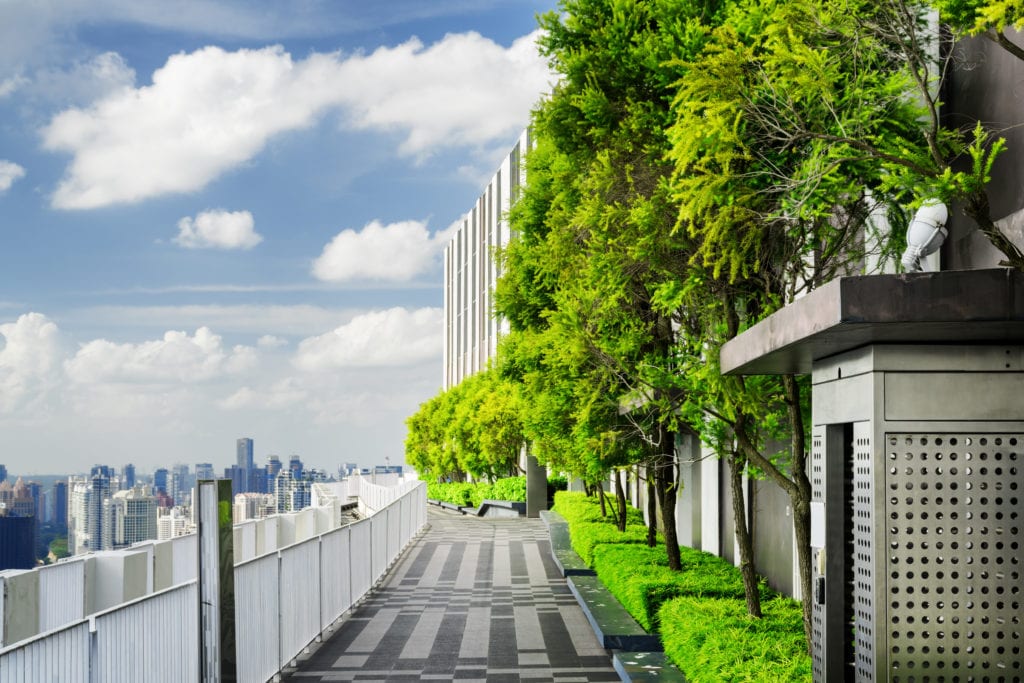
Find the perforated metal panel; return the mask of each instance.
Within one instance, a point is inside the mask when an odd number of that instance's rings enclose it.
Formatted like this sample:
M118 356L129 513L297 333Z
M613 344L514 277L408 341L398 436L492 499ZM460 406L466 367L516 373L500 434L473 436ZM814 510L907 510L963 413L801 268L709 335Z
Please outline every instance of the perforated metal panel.
M814 681L822 681L824 677L824 630L825 608L815 599L812 608L812 672ZM813 435L811 458L811 470L812 502L824 502L824 487L825 437L824 431L816 429ZM813 575L816 580L818 576L815 568Z
M886 434L885 512L886 570L885 575L887 650L891 683L1021 683L1024 679L1021 599L1022 589L1021 544L1024 434L974 433L950 434L926 433Z
M852 487L853 529L852 590L855 641L854 650L854 659L857 681L869 682L875 680L875 543L874 470L871 443L871 424L866 422L854 423Z

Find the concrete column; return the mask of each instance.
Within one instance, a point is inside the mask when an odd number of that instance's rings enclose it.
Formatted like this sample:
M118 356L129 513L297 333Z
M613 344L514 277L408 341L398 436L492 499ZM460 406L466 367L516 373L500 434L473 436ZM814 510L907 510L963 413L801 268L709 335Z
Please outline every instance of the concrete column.
M527 455L526 459L527 499L527 518L539 518L539 511L547 509L547 471L545 466L539 464L535 456Z

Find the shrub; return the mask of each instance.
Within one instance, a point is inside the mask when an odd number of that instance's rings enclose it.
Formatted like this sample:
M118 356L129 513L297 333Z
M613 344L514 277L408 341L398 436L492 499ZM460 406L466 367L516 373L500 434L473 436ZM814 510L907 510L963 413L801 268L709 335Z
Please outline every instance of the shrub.
M669 569L664 544L654 548L644 546L607 544L595 547L593 567L601 581L645 630L652 631L658 628L657 616L661 605L668 600L681 596L732 598L743 599L744 593L741 573L736 567L712 554L681 546L682 571L678 572ZM767 599L775 595L762 584L762 596Z
M747 616L744 600L681 597L665 602L658 614L665 653L679 667L690 683L728 681L771 682L811 681L811 663L804 634L801 607L798 602L787 598L768 599L762 603L763 619L755 619Z
M620 532L616 526L607 522L577 522L570 523L569 530L572 547L588 566L594 567L594 552L597 547L604 544L646 544L647 530L644 525L629 524L624 532Z
M428 483L427 490L428 498L450 503L462 507L479 507L483 500L487 499L496 500L505 500L523 502L526 498L526 486L525 477L511 477L498 480L492 484L484 482L470 483L461 482L445 483Z
M433 482L427 484L427 494L428 498L450 503L461 507L472 506L473 495L476 485L471 483L460 482L442 483Z
M602 517L600 503L597 498L588 496L581 492L560 491L555 493L553 510L561 515L571 524L581 522L601 522L614 525L616 519L611 513ZM635 508L627 507L627 524L644 525L643 514ZM614 499L610 498L608 502L614 505Z
M524 475L517 477L510 477L497 480L492 486L491 493L487 498L495 500L522 502L526 502L526 479Z

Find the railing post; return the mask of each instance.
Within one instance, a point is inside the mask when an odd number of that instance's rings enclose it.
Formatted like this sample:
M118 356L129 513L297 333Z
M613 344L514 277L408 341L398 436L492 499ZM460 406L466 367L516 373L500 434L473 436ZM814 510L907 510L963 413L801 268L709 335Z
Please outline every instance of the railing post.
M197 483L196 505L197 509L198 621L200 647L199 680L203 683L232 683L237 680L235 623L233 534L230 480L203 480Z

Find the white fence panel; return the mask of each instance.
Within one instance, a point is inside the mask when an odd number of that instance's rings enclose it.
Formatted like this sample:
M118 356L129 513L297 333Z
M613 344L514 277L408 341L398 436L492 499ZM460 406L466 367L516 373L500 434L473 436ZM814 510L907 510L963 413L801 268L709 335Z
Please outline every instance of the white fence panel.
M387 557L387 516L382 512L370 518L371 534L370 552L371 558L371 583L375 584L384 574L388 566Z
M273 677L280 669L279 586L279 559L276 553L246 563L235 568L235 587L236 643L238 679L241 683L262 683Z
M93 668L96 681L146 681L150 683L176 683L195 679L198 673L197 596L196 584L192 583L155 594L95 616L95 657Z
M85 561L70 561L39 568L39 633L59 628L85 617Z
M402 498L400 502L400 508L401 512L400 516L401 524L400 534L401 538L401 546L404 547L413 536L413 511L415 495L409 495Z
M372 538L371 520L363 520L349 526L350 534L350 555L349 559L351 576L352 596L353 604L364 597L373 585L371 552Z
M197 550L197 536L195 533L175 538L172 542L173 546L172 555L173 568L172 573L172 586L195 580L197 576L198 565Z
M318 636L320 631L320 577L319 538L280 550L280 563L281 665L287 664Z
M82 622L39 638L26 641L5 651L0 651L0 683L89 683L89 621Z
M325 629L352 606L351 575L349 557L351 550L349 528L342 528L321 537L320 561L321 565L321 630Z
M392 562L396 559L404 544L402 543L401 534L400 512L401 512L400 504L397 502L390 504L386 511L387 529L387 561L386 565L390 566Z

